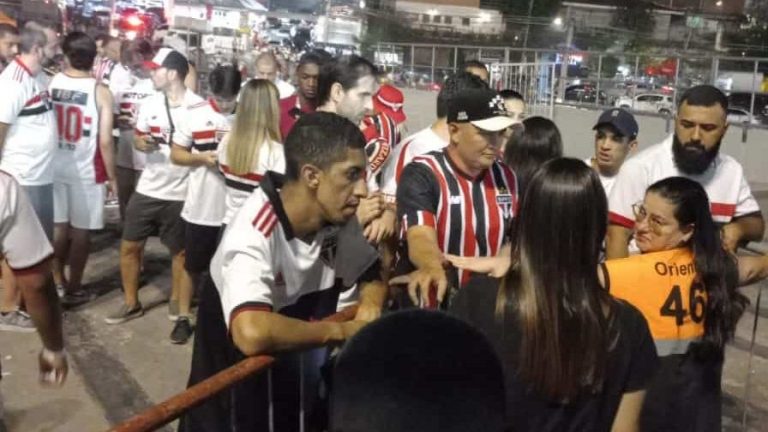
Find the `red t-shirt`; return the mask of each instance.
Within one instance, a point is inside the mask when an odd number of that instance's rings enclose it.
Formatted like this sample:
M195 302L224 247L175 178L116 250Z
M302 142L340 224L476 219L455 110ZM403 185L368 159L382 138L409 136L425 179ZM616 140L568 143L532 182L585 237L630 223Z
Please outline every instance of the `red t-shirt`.
M294 95L280 100L280 131L283 142L300 116L301 114L314 112L315 108L311 106L301 106L300 100L298 94Z

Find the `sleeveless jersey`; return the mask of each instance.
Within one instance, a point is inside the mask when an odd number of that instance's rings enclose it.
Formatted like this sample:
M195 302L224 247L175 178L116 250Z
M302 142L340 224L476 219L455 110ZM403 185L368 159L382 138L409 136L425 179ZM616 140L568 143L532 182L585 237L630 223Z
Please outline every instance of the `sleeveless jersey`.
M626 258L606 261L604 265L607 271L606 285L613 296L627 301L639 309L646 318L657 348L658 355L662 357L674 354L685 354L690 344L701 339L704 334L704 322L707 298L704 287L696 281L696 273L693 254L687 247L666 251L637 255Z
M96 80L89 77L71 77L63 73L59 73L52 79L50 87L58 128L58 145L54 158L54 177L55 181L67 183L77 182L92 183L103 183L106 179L106 174L98 143L99 113L96 103Z

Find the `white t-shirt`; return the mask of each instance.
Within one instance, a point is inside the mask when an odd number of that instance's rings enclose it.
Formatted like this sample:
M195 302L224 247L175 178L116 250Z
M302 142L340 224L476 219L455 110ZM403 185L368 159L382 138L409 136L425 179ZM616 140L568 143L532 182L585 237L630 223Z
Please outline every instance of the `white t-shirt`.
M279 99L283 99L292 96L296 90L294 86L289 83L278 78L274 83L278 89L279 95Z
M720 153L702 175L690 175L682 173L675 165L672 148L673 139L671 135L662 142L647 149L626 161L621 168L609 197L609 222L632 229L635 223L632 205L643 200L647 189L651 184L668 177L679 176L688 178L698 182L703 186L709 196L713 219L718 223L728 223L734 218L761 211L743 173L742 166L730 156Z
M593 158L585 158L584 163L589 167L594 169L600 180L606 195L606 197L610 196L613 186L615 183L617 175L611 176L606 176L600 173L599 170L595 169L592 164Z
M226 189L223 177L216 168L205 166L199 166L191 169L189 178L187 194L181 217L188 222L198 225L211 226L221 226L225 212L225 199ZM190 109L178 125L177 132L174 136L174 144L189 148L193 154L210 151L215 151L221 139L230 129L231 119L218 112L208 103Z
M149 135L159 143L159 148L146 154L146 164L136 188L137 192L156 199L170 201L182 201L186 199L189 168L173 164L170 158L171 151L171 119L173 123L174 135L178 132L178 127L189 113L190 108L209 104L203 99L187 88L182 104L176 107L166 108L165 93L159 92L145 100L140 106L136 128L136 134L145 136ZM168 115L170 109L170 120Z
M11 268L15 270L23 270L37 265L52 255L53 251L51 246L26 195L21 189L18 184L10 174L0 171L0 255L4 256Z
M120 113L120 103L119 96L120 94L130 90L133 85L135 80L129 69L124 66L120 63L117 63L113 68L109 76L105 82L113 96L113 113L118 114ZM113 137L119 137L119 129L116 123L113 126Z
M16 177L20 184L27 186L52 184L53 180L53 157L57 139L57 125L48 89L48 78L41 72L34 77L17 56L0 75L0 87L2 94L0 101L0 122L10 124L0 158L0 168Z
M96 80L91 77L71 77L63 73L57 73L51 81L50 90L60 132L54 158L54 179L57 183L80 184L104 183L107 179L106 171L101 155L98 140L100 122L99 111L96 101Z
M210 273L220 296L224 317L228 327L237 313L246 310L280 311L284 308L294 304L307 294L338 296L334 289L336 273L332 266L334 262L336 238L340 228L331 226L321 229L309 244L293 236L291 226L285 214L277 191L269 187L267 192L263 186L253 192L228 226L210 265Z
M119 115L129 117L132 124L136 125L139 109L144 100L157 93L151 80L150 78L138 80L126 91L113 95L119 104ZM134 130L121 130L115 161L117 166L138 170L143 170L146 163L146 153L136 150L133 143L134 134Z
M226 134L218 148L219 170L225 179L226 189L225 205L226 209L222 224L228 224L242 206L245 201L259 185L265 173L269 171L284 173L285 169L285 160L283 146L277 142L265 142L259 149L258 159L253 168L248 173L239 175L232 172L227 159L227 151L230 135Z
M447 146L448 142L445 141L433 131L431 127L428 127L406 138L395 148L395 151L383 167L382 182L382 191L389 201L394 201L398 182L404 168L409 163L416 157L430 152L440 150Z

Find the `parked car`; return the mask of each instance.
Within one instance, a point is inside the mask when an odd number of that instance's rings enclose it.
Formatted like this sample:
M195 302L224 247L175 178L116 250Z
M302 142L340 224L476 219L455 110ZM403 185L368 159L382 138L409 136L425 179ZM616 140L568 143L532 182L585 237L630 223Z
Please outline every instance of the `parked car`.
M743 110L749 112L752 105L752 93L748 92L733 92L728 95L729 107L742 109ZM754 93L754 114L758 117L768 117L768 93Z
M577 85L573 85L566 87L564 101L569 102L585 103L593 104L597 101L598 105L605 105L607 102L607 96L605 92L601 90L598 92L595 86L588 84L579 84Z
M759 116L750 116L749 111L739 108L728 108L727 113L727 119L729 123L736 124L750 124L754 125L761 124L760 120L757 117Z
M660 94L641 94L634 97L634 98L627 96L620 97L614 104L617 107L623 108L640 112L652 112L664 115L670 115L674 110L674 102L671 96Z

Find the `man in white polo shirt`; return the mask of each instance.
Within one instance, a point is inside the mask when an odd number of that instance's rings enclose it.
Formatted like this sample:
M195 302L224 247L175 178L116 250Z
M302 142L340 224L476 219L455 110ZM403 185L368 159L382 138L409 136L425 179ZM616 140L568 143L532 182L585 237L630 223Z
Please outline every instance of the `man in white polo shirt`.
M729 250L734 251L740 243L762 239L764 231L764 223L760 210L744 175L742 167L735 159L719 152L722 139L728 127L726 116L729 101L721 91L711 86L703 85L691 88L683 94L676 117L674 134L662 142L647 149L627 161L621 169L609 198L609 226L606 238L606 255L608 259L626 257L629 252L629 243L635 222L631 206L644 198L647 187L657 181L671 176L683 176L701 183L708 195L714 220L722 225L723 244Z
M53 238L53 153L56 146L56 121L48 90L48 81L42 70L47 54L48 39L42 30L27 27L20 33L19 54L0 74L0 84L3 94L0 104L0 168L15 177L25 192L48 238ZM27 314L18 310L20 300L13 279L13 275L4 263L3 268L3 300L0 306L0 325L7 329L34 331Z
M189 326L191 283L185 270L184 237L184 223L180 216L186 196L189 168L173 164L170 159L171 147L177 127L190 110L208 103L183 85L188 69L188 62L183 55L168 48L161 48L151 62L145 65L152 70L152 80L158 93L150 97L141 105L136 126L135 147L147 154L146 165L127 207L121 246L121 273L126 303L117 311L104 320L109 324L119 324L144 314L138 295L141 251L148 236L158 233L162 242L169 250L172 256L172 283L171 302L179 302L180 311L169 314L169 318L176 321L176 328ZM174 337L175 330L170 340L175 343L185 343L188 337Z

